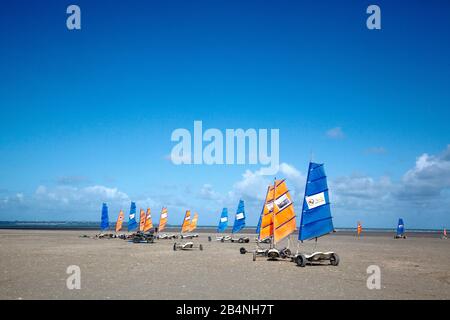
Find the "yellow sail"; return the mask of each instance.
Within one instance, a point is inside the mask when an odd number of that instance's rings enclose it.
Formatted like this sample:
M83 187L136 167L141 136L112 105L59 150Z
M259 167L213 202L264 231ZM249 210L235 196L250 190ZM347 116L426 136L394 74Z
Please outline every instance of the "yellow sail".
M194 231L196 229L198 220L198 215L196 211L194 214L194 216L190 224L189 229L190 232Z
M183 221L182 228L181 232L189 232L190 228L190 210L187 210Z
M267 191L261 224L260 233L260 239L263 240L273 236L273 243L275 244L291 234L296 230L296 224L295 213L291 196L284 180L276 180L273 185L269 186Z
M153 228L153 225L151 216L151 212L150 208L148 208L146 214L144 228L144 230L142 231L146 232Z
M115 231L118 232L121 230L124 218L124 214L123 210L120 210L120 212L116 223L116 227Z
M168 209L163 207L161 211L160 219L159 223L158 232L160 232L164 230L166 226L168 217Z
M140 231L144 231L145 222L146 218L146 214L144 210L142 209L140 209L140 222L139 229Z

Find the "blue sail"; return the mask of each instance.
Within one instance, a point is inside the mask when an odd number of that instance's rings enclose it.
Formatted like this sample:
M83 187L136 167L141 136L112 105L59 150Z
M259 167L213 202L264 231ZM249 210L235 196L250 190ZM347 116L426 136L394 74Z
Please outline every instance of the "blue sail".
M224 232L228 225L228 212L227 208L223 208L223 211L222 211L219 223L217 230L217 232Z
M236 213L235 219L233 227L232 232L233 233L239 232L241 229L245 227L245 216L244 201L240 199Z
M132 231L137 229L136 214L136 206L134 202L131 202L131 205L129 214L128 227L128 231Z
M397 231L397 235L401 236L402 235L404 234L404 223L402 218L401 217L398 221Z
M258 241L260 238L260 231L262 220L262 215L263 211L262 211L259 218L258 224L256 229L256 233L258 236Z
M324 170L324 165L310 162L308 172L305 190L305 194L300 223L299 237L298 239L302 241L322 236L331 232L334 230L331 213L326 174Z
M106 203L103 203L102 208L101 223L100 228L103 232L104 231L108 229L109 229L109 222L108 211L108 207Z

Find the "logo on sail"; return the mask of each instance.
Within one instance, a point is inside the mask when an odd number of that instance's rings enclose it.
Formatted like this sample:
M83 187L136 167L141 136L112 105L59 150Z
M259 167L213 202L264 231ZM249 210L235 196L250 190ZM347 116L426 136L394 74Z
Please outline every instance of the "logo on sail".
M236 219L239 220L244 218L244 213L237 213L236 215Z
M323 192L309 196L306 196L306 202L309 210L323 205L327 203L326 202L324 192Z
M274 201L281 212L284 208L285 208L291 204L291 202L289 198L288 198L286 194L283 195Z

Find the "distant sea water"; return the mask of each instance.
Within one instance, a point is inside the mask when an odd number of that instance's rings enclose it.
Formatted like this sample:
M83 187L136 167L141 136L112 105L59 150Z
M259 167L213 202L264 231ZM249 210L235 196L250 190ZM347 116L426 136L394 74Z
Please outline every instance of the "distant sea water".
M0 229L23 229L46 230L99 230L100 226L100 222L82 221L0 221ZM363 232L378 234L394 233L396 229L394 228L364 228ZM407 229L407 233L421 233L425 234L436 233L442 233L442 230L430 229ZM340 227L336 227L336 232L344 234L354 233L357 228ZM213 233L216 232L216 226L198 226L197 231L200 232L209 232ZM180 230L181 226L177 225L167 225L167 232L176 232ZM240 233L256 233L256 226L248 226ZM127 223L124 222L122 230L127 230ZM111 232L114 227L114 223L110 223ZM231 233L231 227L229 231Z

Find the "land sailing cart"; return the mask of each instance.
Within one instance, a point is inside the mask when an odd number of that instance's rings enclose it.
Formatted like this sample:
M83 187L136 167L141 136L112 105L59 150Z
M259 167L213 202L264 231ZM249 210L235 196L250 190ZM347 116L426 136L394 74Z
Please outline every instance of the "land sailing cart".
M292 199L286 184L285 180L275 180L273 185L268 186L264 205L260 217L257 230L257 242L255 250L249 252L244 247L240 248L240 254L252 253L254 262L258 257L265 257L270 260L283 259L288 259L292 254L289 248L290 241L288 237L296 230L295 214ZM287 247L281 249L277 247L284 238L288 238L288 243ZM263 247L263 245L268 242L268 247Z
M394 237L396 239L405 239L407 238L405 232L404 223L402 218L401 217L398 221L397 229L396 234Z
M215 241L225 242L229 241L233 243L247 243L251 240L247 237L234 236L245 227L245 208L243 200L239 200L234 223L232 230L232 234L230 235L217 236ZM227 208L223 208L219 223L217 230L218 233L224 232L227 227L228 223L228 212ZM209 235L208 240L212 242L212 239Z
M327 179L324 168L324 164L310 162L309 165L302 210L300 224L298 240L301 242L308 240L315 239L316 243L318 238L334 231L331 213ZM337 266L340 260L338 255L333 251L323 252L319 251L307 254L299 252L298 245L296 254L291 256L291 259L299 266L303 267L307 264L312 264L327 261L332 265Z
M165 230L167 224L168 216L168 209L165 207L163 207L160 214L160 218L159 225L157 230L157 234L156 238L159 239L163 240L176 239L178 238L178 236L174 234L169 234L165 233L161 234L161 232Z
M198 235L186 234L184 233L187 232L192 232L196 229L198 220L198 215L196 212L191 222L190 215L190 210L187 210L184 218L180 237L181 239L185 239L191 237L191 239L194 237L198 237ZM175 251L180 250L189 250L196 249L198 248L201 252L203 249L203 245L201 244L196 245L191 241L187 241L189 242L179 243L175 242L173 246L173 250Z
M299 266L304 267L308 264L312 264L325 261L329 261L331 265L337 266L339 263L339 257L336 253L331 251L325 252L301 253L298 246L295 254L291 253L289 237L287 247L279 250L276 246L282 240L291 235L296 230L295 214L292 199L286 185L285 180L275 180L273 186L269 186L267 191L265 203L261 214L258 239L261 241L270 238L271 240L269 248L262 248L258 242L257 250L252 251L254 262L258 256L266 257L271 260L284 259L289 259L294 262ZM323 164L310 162L306 184L299 233L299 242L312 239L316 239L333 231L334 229L332 221L328 191L327 181ZM246 253L245 249L241 247L241 253Z
M140 212L140 216L139 231L138 231L133 235L132 240L133 243L154 243L155 238L156 238L155 234L155 230L152 222L151 211L149 207L145 213L145 211L141 209Z

